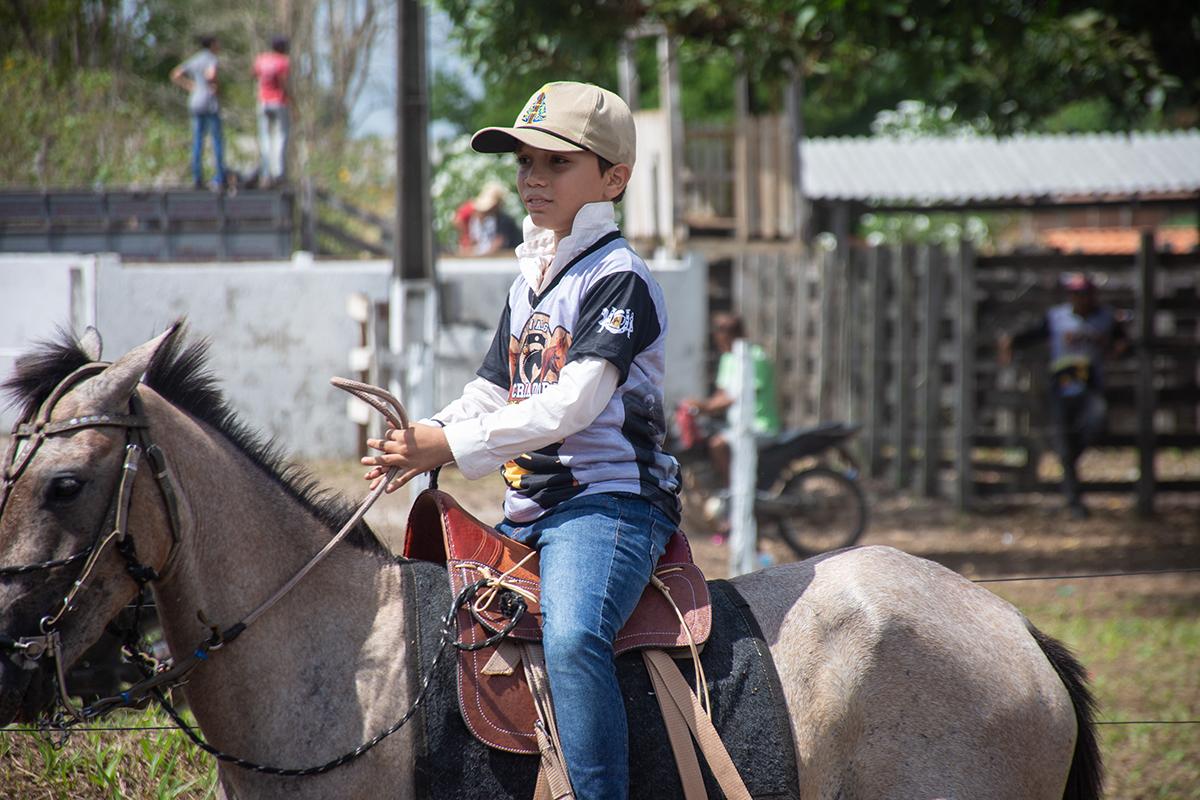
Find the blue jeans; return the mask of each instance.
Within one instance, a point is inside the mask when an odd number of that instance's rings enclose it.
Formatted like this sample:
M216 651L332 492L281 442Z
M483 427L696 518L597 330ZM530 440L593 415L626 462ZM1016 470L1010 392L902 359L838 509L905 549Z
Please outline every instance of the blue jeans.
M258 111L258 129L260 153L260 177L264 182L282 180L285 175L285 163L289 132L289 110L287 106L277 106L267 107L260 104Z
M613 658L613 642L639 601L654 568L676 526L667 515L644 498L631 494L596 494L564 502L544 516L522 527L506 521L497 526L503 533L536 549L539 553L544 646L547 670L563 752L577 800L619 800L628 796L628 734L625 710Z
M212 136L216 169L215 180L218 186L223 187L225 183L225 169L223 157L223 140L222 123L219 113L192 113L193 144L191 164L194 184L203 187L203 143L206 134Z

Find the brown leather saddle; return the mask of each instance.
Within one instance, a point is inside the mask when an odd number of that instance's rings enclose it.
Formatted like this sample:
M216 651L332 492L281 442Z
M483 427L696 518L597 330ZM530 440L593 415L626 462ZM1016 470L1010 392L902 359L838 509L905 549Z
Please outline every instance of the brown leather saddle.
M534 642L541 641L538 560L530 548L505 536L472 516L445 492L431 488L418 496L410 512L403 552L405 557L445 564L454 596L483 578L494 579L506 574L505 582L529 595L527 610L508 637ZM458 689L460 710L468 727L477 738L492 747L513 753L539 754L535 726L538 716L524 671L505 661L507 648L501 643L474 651L458 650ZM657 587L649 586L614 643L616 655L639 648L672 649L689 646L689 638L697 647L707 640L711 627L710 593L702 573L692 561L691 550L682 532L674 533L654 573L666 585L680 616ZM458 636L461 642L475 645L507 627L511 621L500 609L501 603L493 603L477 611L478 622L466 608L457 609ZM679 623L681 614L688 630Z

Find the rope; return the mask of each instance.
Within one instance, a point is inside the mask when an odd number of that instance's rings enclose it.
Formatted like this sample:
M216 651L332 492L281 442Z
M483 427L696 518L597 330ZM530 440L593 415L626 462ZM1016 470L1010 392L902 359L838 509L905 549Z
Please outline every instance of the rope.
M93 544L83 550L63 559L47 561L39 563L15 566L6 566L0 567L0 576L22 575L32 572L46 570L70 565L87 557L95 549Z
M994 578L972 579L972 582L979 583L1028 581L1061 580L1069 580L1112 577L1121 577L1143 575L1158 575L1200 572L1200 566L1191 568L1178 568L1172 569L1082 574L1064 575L1028 576L1015 576Z

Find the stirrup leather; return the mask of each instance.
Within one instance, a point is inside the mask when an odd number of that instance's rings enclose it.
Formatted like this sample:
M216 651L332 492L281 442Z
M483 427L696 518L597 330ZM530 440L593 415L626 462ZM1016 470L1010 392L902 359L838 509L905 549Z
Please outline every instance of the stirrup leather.
M575 800L561 748L554 713L542 647L538 643L522 642L520 648L522 652L521 661L538 716L535 727L540 753L540 763L534 800Z

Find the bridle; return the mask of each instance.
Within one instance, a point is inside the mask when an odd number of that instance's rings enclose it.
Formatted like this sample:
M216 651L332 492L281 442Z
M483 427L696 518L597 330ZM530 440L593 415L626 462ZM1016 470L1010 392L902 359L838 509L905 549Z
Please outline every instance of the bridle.
M73 386L109 365L94 361L74 371L60 382L30 421L21 421L14 427L0 488L0 516L15 484L42 443L50 436L91 427L124 427L127 432L126 455L118 488L94 543L69 557L27 565L0 568L0 578L64 567L86 558L86 563L56 612L40 619L41 635L13 638L0 634L0 651L10 650L15 661L32 669L42 657L54 658L58 700L69 716L49 723L65 735L71 726L152 696L194 744L219 760L264 774L293 777L323 774L357 759L409 722L427 696L436 667L448 647L471 651L493 646L516 628L526 608L522 601L513 605L508 625L482 641L468 644L457 640L454 631L458 608L465 607L475 615L472 599L478 590L490 588L493 581L485 579L464 588L442 619L442 643L410 708L393 724L350 751L319 765L303 768L286 768L259 764L218 750L197 735L166 698L165 690L183 683L187 674L209 658L209 654L233 641L307 575L358 523L399 472L399 467L391 467L342 528L284 585L240 621L223 629L210 623L201 611L198 616L212 633L187 656L163 666L138 649L137 619L147 586L161 577L158 571L138 561L132 538L128 537L129 504L141 454L145 453L151 464L169 516L173 542L162 571L168 573L179 544L180 525L176 490L163 452L150 439L145 411L136 390L131 394L129 414L100 414L49 423L55 403ZM125 649L146 677L118 695L104 698L79 709L72 705L67 694L63 651L56 625L74 606L74 598L84 587L101 554L112 541L126 562L126 570L139 588L135 623L125 638ZM330 382L381 412L392 426L403 430L410 423L402 404L387 391L355 381L334 377ZM431 473L431 486L436 488L437 470Z
M131 394L128 413L103 413L53 421L49 420L58 401L78 384L109 367L108 363L95 361L78 368L63 379L36 410L14 425L4 462L0 495L0 518L3 514L13 489L43 443L51 437L89 428L114 427L126 429L125 453L119 483L92 543L70 556L32 564L0 567L0 578L53 570L84 561L82 569L57 608L39 619L39 635L14 637L0 633L0 650L10 651L15 664L25 669L34 669L43 657L54 659L58 702L69 716L79 722L104 712L95 708L106 701L84 708L75 707L69 699L59 626L64 617L76 608L75 600L83 590L110 544L125 558L127 575L138 585L138 615L147 584L159 577L159 572L139 561L133 539L128 536L129 512L134 481L144 454L151 467L168 513L172 542L163 570L173 562L179 540L180 527L177 496L163 451L151 441L142 402L136 391Z

